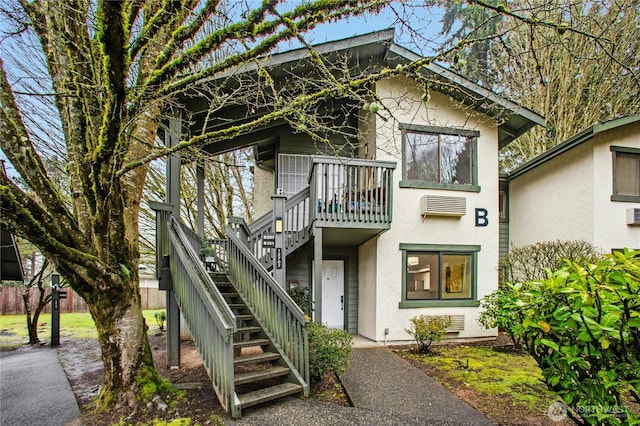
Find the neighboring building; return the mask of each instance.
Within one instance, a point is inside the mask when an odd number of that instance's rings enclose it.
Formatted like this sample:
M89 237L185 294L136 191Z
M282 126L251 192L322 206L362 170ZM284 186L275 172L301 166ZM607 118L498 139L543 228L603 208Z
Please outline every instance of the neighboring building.
M508 177L509 187L509 241L513 248L543 241L568 240L584 240L605 251L626 248L640 249L640 113L596 124L513 170Z
M3 281L18 281L22 282L24 278L22 263L19 251L13 235L3 229L0 229L0 283Z
M261 251L261 236L271 224L272 196L281 189L290 203L298 199L303 207L285 214L284 233L302 235L287 247L285 286L309 288L315 300L314 319L376 341L402 341L412 339L406 332L410 318L419 314L452 316L451 337L466 338L491 337L497 333L478 324L479 299L497 288L499 251L499 197L498 150L534 126L545 124L541 116L493 93L434 63L421 68L422 83L402 76L376 82L375 92L382 104L375 112L335 102L334 108L345 112L337 121L366 135L359 140L343 136L345 132L327 133L331 146L319 144L287 123L277 123L221 145L206 147L210 152L253 145L256 160L254 201L256 221L252 225L254 249L267 268L272 266L271 250ZM390 30L316 46L320 54L349 57L349 67L392 68L419 58L395 43ZM288 68L305 75L306 49L271 56L268 60L273 75L287 75ZM192 109L195 123L206 113L206 103L192 102L203 110ZM313 260L323 259L318 266Z

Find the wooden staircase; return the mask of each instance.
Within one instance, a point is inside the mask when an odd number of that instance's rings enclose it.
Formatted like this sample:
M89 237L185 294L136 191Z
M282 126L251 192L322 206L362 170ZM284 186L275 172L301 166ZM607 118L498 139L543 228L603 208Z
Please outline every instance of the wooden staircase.
M234 359L234 386L242 409L291 395L302 393L304 388L290 379L291 371L282 361L280 355L258 322L225 274L212 272L211 276L217 287L234 314L237 322L237 329L233 337Z

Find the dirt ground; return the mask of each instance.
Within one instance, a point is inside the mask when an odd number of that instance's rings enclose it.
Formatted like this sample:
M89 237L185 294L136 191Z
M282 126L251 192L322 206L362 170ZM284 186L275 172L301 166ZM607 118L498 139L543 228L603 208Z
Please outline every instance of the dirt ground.
M125 424L145 423L154 418L169 420L184 417L191 418L191 424L206 425L218 425L223 423L226 416L213 390L205 369L193 343L189 342L181 342L181 365L179 369L166 369L166 348L163 334L150 334L149 339L155 365L159 373L176 387L186 392L186 397L175 404L170 404L169 409L163 413L157 411L149 413L144 410L133 412L129 409L117 410L106 413L96 414L90 403L98 394L102 380L103 370L99 346L95 339L82 339L66 341L59 351L59 357L80 406L83 424L95 426L106 426L120 423ZM348 406L348 401L339 382L333 377L328 377L326 380L313 386L311 391L312 397L338 404Z

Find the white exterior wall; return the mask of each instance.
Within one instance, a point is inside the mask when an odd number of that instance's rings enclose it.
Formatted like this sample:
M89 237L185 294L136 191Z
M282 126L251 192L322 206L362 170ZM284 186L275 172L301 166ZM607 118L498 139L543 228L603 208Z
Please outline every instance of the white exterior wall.
M611 201L613 189L613 166L611 146L640 148L640 122L597 134L591 139L521 175L510 182L509 192L510 202L510 237L512 246L517 247L544 241L567 240L584 240L606 252L614 248L640 248L640 227L626 225L626 209L640 207L639 203Z
M421 101L422 91L413 81L402 78L378 82L377 92L386 107L393 111L393 119L386 111L380 110L380 115L387 115L388 121L377 119L377 160L397 161L398 166L394 175L393 221L390 229L373 242L377 260L375 270L361 268L359 333L378 342L385 340L384 329L389 328L388 341L406 341L412 338L404 330L409 327L409 319L419 314L438 315L465 314L465 330L459 334L459 338L490 336L496 336L496 330L486 330L477 323L479 307L453 307L401 308L403 271L401 251L398 246L402 243L480 245L481 249L477 254L476 295L478 300L497 288L498 240L498 139L496 121L486 116L480 115L443 95L433 92L427 105ZM475 130L480 132L477 145L478 183L481 187L480 193L470 192L398 187L402 176L402 139L399 123ZM422 217L420 213L421 196L431 194L466 197L467 213L460 218L444 217ZM488 227L475 227L475 207L488 210ZM365 245L361 250L359 260L365 264L369 247ZM370 287L375 284L375 294L371 294Z
M377 238L366 242L359 247L358 258L358 299L359 303L358 310L358 334L368 338L372 340L376 340L376 327L377 321L375 308L377 301L377 281L376 277L377 273Z
M562 158L555 158L510 182L509 191L509 201L510 247L518 247L544 241L567 240L576 240L593 241L593 217L594 195L593 181L594 165L589 144L583 144L566 153Z
M256 167L254 169L254 187L253 191L254 207L254 218L258 218L269 212L273 209L273 202L271 198L275 193L274 187L275 185L275 177L273 172Z
M625 147L640 148L640 122L599 134L594 139L594 173L592 177L594 184L594 203L593 244L608 251L614 248L626 248L640 249L640 226L627 226L626 221L626 210L630 208L640 208L640 203L611 201L611 196L613 192L613 167L611 145Z

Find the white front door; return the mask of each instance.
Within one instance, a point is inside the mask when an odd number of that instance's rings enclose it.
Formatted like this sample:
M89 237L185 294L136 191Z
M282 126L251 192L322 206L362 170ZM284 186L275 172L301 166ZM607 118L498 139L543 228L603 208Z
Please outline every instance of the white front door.
M345 307L344 292L344 261L340 260L324 260L322 263L322 290L321 321L331 328L344 329L344 311Z

